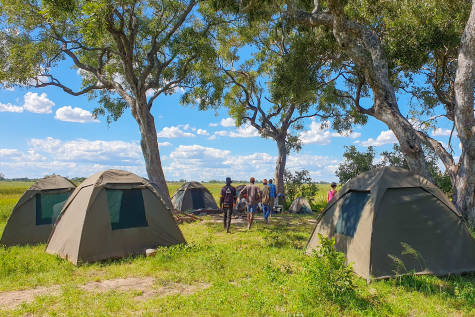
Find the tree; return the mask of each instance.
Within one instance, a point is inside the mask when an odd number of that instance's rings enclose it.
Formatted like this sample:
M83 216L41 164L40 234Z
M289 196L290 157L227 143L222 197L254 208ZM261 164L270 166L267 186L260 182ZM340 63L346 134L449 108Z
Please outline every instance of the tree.
M296 197L305 197L309 199L312 204L315 195L318 191L318 187L316 183L313 182L308 170L295 171L293 174L290 170L285 170L284 176L285 186L285 197L290 205Z
M343 184L352 178L357 176L362 173L378 167L378 166L373 163L375 156L375 152L372 146L368 147L367 152L359 152L354 145L349 146L345 146L345 152L343 153L344 161L339 165L337 170L335 173L338 178L340 183Z
M171 94L178 86L185 87L193 85L194 79L214 56L211 34L220 22L219 15L207 16L209 11L205 4L198 6L197 0L148 1L126 0L119 1L47 0L41 1L19 0L3 0L0 6L1 31L0 38L0 83L33 87L55 86L74 96L86 94L99 100L100 107L94 110L95 115L107 115L107 121L117 120L128 107L140 128L141 146L149 179L158 185L159 191L166 203L171 206L169 194L162 168L154 118L151 111L155 99L162 94ZM55 71L65 59L71 60L82 76L82 86L78 91L69 86L67 78L58 78Z
M231 8L224 6L224 12L232 12L236 25L218 36L216 49L219 53L217 67L210 70L209 80L204 82L192 92L185 96L184 102L199 101L201 109L224 106L228 108L230 114L235 120L237 125L248 124L257 129L262 137L272 139L277 143L278 156L274 175L278 192L284 192L284 173L288 154L292 151L299 151L301 147L298 132L303 129L303 119L317 117L332 120L333 127L340 131L348 130L352 124L364 121L362 116L349 116L346 101L335 95L335 84L341 73L334 69L334 65L330 61L335 58L335 46L325 33L318 34L320 41L316 42L306 32L298 32L294 24L282 18L284 7L275 2L260 8L258 13L253 14L250 21ZM269 23L268 14L276 12ZM251 55L242 61L244 54ZM242 54L245 49L252 52Z
M465 217L475 220L474 194L475 190L474 169L475 155L473 145L475 119L473 115L473 91L475 78L475 0L471 4L467 1L405 1L401 2L381 1L347 1L331 0L321 3L317 0L315 8L312 12L296 9L295 2L291 2L289 13L299 24L328 29L332 32L336 41L347 58L354 74L351 80L356 87L356 93L352 95L347 94L348 98L353 100L359 112L374 117L383 122L393 131L400 144L410 169L430 179L431 175L429 166L424 155L423 145L430 146L444 164L454 186L454 204ZM461 141L462 153L458 163L444 147L426 133L414 127L400 112L395 92L408 86L398 75L418 72L424 69L430 69L429 81L436 96L436 101L444 105L446 118L453 121ZM359 92L365 85L371 89L373 96L373 106L365 109L359 105L360 97ZM426 101L434 103L434 98L423 89L413 89ZM458 22L465 21L463 25Z
M5 180L5 178L4 174L0 173L0 180Z
M345 151L343 155L345 159L338 167L338 169L335 173L339 180L340 183L345 183L350 179L357 176L362 173L375 168L386 166L390 166L408 169L408 164L398 144L393 144L393 151L384 151L380 153L381 159L380 163L375 163L374 161L376 154L372 146L368 147L367 152L359 152L355 146L345 146ZM423 148L434 184L447 194L452 194L452 185L450 181L450 178L446 172L442 172L438 165L438 158L431 148L424 146Z

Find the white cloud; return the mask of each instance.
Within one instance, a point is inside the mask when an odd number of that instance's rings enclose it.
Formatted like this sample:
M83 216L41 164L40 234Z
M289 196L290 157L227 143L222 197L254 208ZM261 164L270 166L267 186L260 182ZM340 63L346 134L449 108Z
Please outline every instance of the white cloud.
M55 120L56 119L57 119L61 121L74 122L82 123L93 122L98 122L100 121L94 118L93 119L91 112L88 111L84 109L77 107L65 106L56 110Z
M209 123L210 128L211 127L215 127L219 126L219 123Z
M196 132L198 135L202 135L207 136L209 135L208 131L207 131L204 129L197 129Z
M42 93L41 95L36 94L38 93L27 92L24 97L24 103L23 108L28 111L35 113L52 113L52 107L56 104L52 101L47 97L46 93Z
M43 114L48 113L52 113L52 108L56 104L47 97L46 92L39 95L37 93L27 92L24 96L24 102L23 106L18 106L10 104L12 103L4 104L0 103L0 112L15 112L20 113L26 110L30 112Z
M181 145L171 153L164 169L168 179L207 180L218 179L224 179L227 175L236 180L246 180L252 176L258 179L267 178L273 178L274 174L277 157L266 153L258 152L250 154L240 155L235 155L228 150L220 149L198 145L191 145L187 146ZM287 167L291 171L305 169L309 170L312 177L321 180L335 180L334 172L339 162L335 159L324 156L305 154L297 154L288 156Z
M220 121L221 126L226 127L234 127L236 124L235 120L233 118L229 117L227 118L225 118Z
M0 149L0 170L5 173L7 177L41 177L45 175L54 173L66 176L82 176L87 177L98 171L114 168L130 171L143 176L146 175L142 153L138 142L110 141L78 139L69 141L65 141L49 137L42 139L31 139L28 144L28 149L24 151L16 149Z
M65 142L51 137L43 139L32 139L28 142L32 150L52 156L58 160L82 162L108 162L114 164L119 162L123 164L127 162L136 162L142 158L142 153L139 144L135 142L113 141L92 140L80 139Z
M158 142L158 146L161 147L171 146L172 144L169 142Z
M318 144L325 145L329 144L332 136L328 128L325 127L320 123L312 120L310 127L310 129L302 132L299 135L302 144L310 144L314 143Z
M16 89L13 87L3 87L4 90L12 92Z
M0 112L15 112L20 113L24 111L23 107L21 106L15 106L10 103L6 104L0 103Z
M451 132L451 130L447 129L439 128L437 128L433 130L432 135L435 136L450 136Z
M239 127L234 130L221 130L214 132L214 134L207 139L211 140L215 140L217 136L227 136L233 138L247 138L256 137L260 136L258 130L253 127L249 125L245 125Z
M177 126L165 127L159 132L158 132L157 136L163 138L170 138L189 137L195 137L195 134L188 132L186 132L182 131L187 129L186 125L185 125L182 130L181 126Z
M370 138L367 140L360 143L364 146L381 146L387 144L393 144L398 142L394 134L391 130L385 130L380 133L376 139Z

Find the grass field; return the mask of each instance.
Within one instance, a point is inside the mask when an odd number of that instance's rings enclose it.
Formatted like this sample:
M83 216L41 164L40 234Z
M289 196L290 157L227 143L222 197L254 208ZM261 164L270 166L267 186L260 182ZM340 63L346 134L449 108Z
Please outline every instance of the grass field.
M312 267L312 258L304 255L303 251L314 224L314 216L292 216L284 214L272 218L271 224L265 226L260 218L250 231L245 230L245 223L233 223L231 234L224 234L221 224L206 216L204 221L180 225L188 245L159 249L155 257L137 257L85 265L76 267L66 261L44 253L45 245L7 248L0 248L0 302L13 294L25 294L34 289L38 292L34 300L12 307L0 306L0 316L176 316L339 316L343 315L354 316L475 316L475 275L455 276L439 278L432 276L408 276L369 284L355 276L350 277L353 286L350 292L334 295L324 291L330 282L325 279L311 280L307 273ZM29 184L0 182L0 234L14 205ZM123 287L92 289L89 285L104 285L108 281L129 281L132 277L136 287ZM217 196L221 184L206 184L212 193ZM172 183L170 187L171 194L180 184Z

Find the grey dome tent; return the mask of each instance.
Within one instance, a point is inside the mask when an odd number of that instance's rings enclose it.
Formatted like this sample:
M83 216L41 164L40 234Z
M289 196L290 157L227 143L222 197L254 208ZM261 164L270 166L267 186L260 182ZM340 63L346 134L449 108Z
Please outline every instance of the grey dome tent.
M108 170L93 175L80 184L69 198L65 205L48 241L46 253L55 254L67 259L76 265L81 262L92 262L112 258L117 258L137 254L145 254L146 249L185 243L185 240L172 215L153 185L143 178L129 172L117 170Z
M172 203L174 208L180 211L184 212L217 211L218 207L215 200L211 194L208 189L198 182L187 182L180 187L172 196Z
M337 250L345 253L348 262L353 262L354 272L365 278L384 278L408 273L444 275L475 271L475 240L471 237L461 216L444 193L426 179L407 170L393 167L385 167L366 172L348 181L324 209L307 245L307 255L319 246L319 234L335 239Z
M41 179L34 183L22 196L14 207L5 227L0 244L7 246L46 243L49 237L54 224L64 204L69 196L75 188L75 185L64 177L57 175L52 175Z
M288 211L292 213L307 213L311 214L312 212L311 206L310 205L308 201L303 197L297 197L292 203Z

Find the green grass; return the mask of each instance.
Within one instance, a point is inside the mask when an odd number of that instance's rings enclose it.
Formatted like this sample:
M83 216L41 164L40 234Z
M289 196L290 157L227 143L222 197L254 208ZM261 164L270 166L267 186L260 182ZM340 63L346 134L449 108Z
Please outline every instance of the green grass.
M354 292L334 298L319 292L315 285L308 282L306 271L311 258L304 255L303 251L313 226L309 221L315 216L283 215L273 216L271 225L264 225L260 219L250 231L244 230L244 224L232 224L232 234L224 234L221 223L201 222L180 225L188 244L169 248L160 248L154 258L136 257L85 265L76 267L66 261L45 253L45 245L7 248L0 248L0 292L27 289L42 286L60 285L60 293L40 296L30 303L19 306L13 310L0 310L0 316L46 315L55 316L115 316L119 315L170 316L227 316L231 315L246 316L401 316L416 315L420 316L475 315L475 275L445 277L423 276L410 276L367 284L364 280L353 275ZM154 297L143 300L136 300L137 291L109 291L98 295L79 288L84 283L122 277L142 277L149 276L155 279L155 288L172 282L184 284L208 283L210 287L191 294ZM21 194L11 192L0 184L0 228L3 228L6 218ZM209 189L216 196L222 184L212 184ZM327 283L323 279L315 283Z

